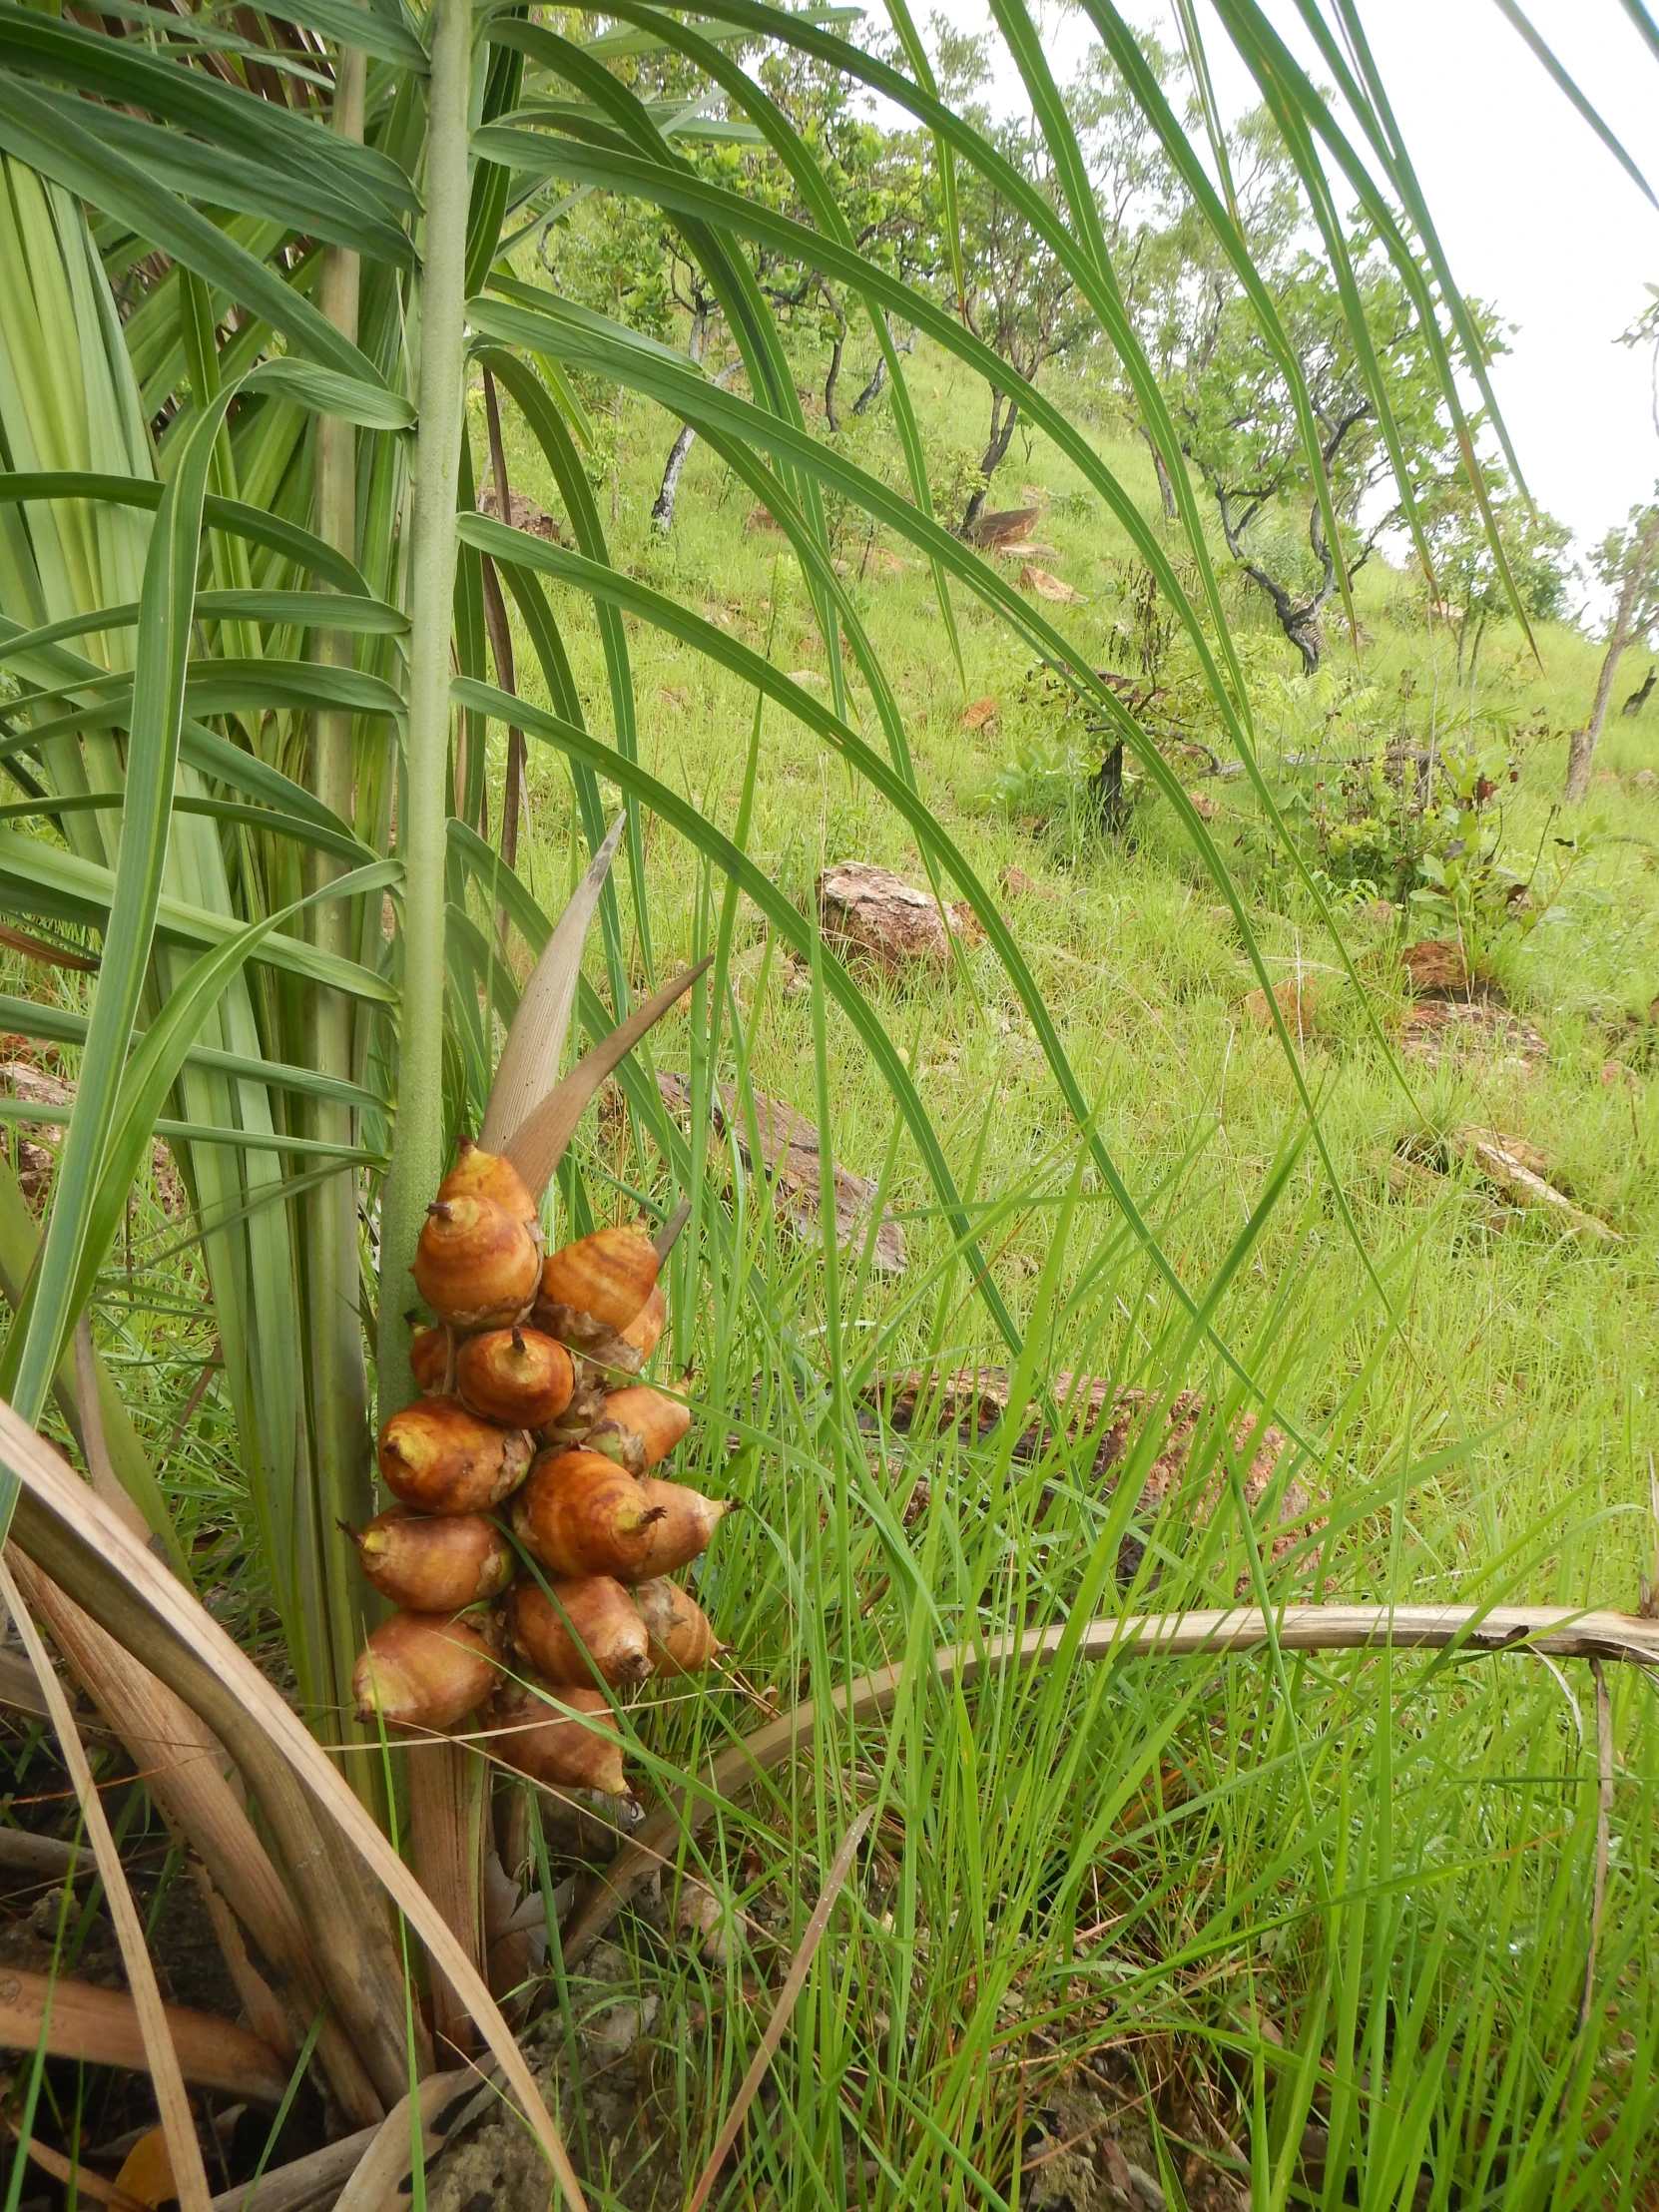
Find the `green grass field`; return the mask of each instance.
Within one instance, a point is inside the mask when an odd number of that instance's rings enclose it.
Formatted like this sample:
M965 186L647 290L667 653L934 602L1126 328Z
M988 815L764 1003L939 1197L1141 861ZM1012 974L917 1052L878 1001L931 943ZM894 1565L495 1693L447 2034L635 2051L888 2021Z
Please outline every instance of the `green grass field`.
M1329 675L1308 687L1257 600L1238 607L1263 767L1307 753L1380 728L1513 762L1501 857L1562 895L1548 922L1481 947L1534 1054L1502 1034L1438 1061L1407 1052L1400 944L1423 929L1361 900L1343 909L1357 990L1310 900L1273 861L1255 803L1238 779L1196 780L1274 981L1304 980L1316 1144L1289 1056L1261 1016L1237 924L1166 802L1143 789L1122 837L1099 834L1064 801L1101 752L1002 625L964 601L959 678L930 574L850 540L838 552L901 707L920 792L984 881L1031 879L1002 903L1095 1118L1087 1148L1016 993L986 947L950 973L866 984L915 1080L1027 1358L1015 1387L1038 1399L1063 1372L1140 1393L1116 1464L1064 1441L1016 1451L1019 1421L971 1441L878 1433L864 1393L880 1375L1011 1362L889 1093L850 1024L793 973L761 915L660 824L646 823L654 964L725 947L710 987L654 1034L654 1065L707 1080L709 1005L721 1009L714 1069L822 1119L837 1160L878 1182L908 1241L908 1271L889 1280L848 1253L834 1282L727 1155L676 1266L673 1336L659 1363L699 1411L684 1472L745 1504L703 1563L701 1594L733 1649L728 1686L702 1698L654 1690L637 1711L642 1796L794 1698L821 1697L864 1669L1071 1613L1226 1604L1233 1594L1634 1607L1653 1560L1659 1150L1659 720L1611 720L1588 806L1556 816L1568 728L1587 711L1598 648L1566 626L1488 634L1471 697L1413 579L1377 562L1357 582L1363 652L1334 637ZM1604 2205L1651 2201L1659 2130L1653 1689L1632 1669L1608 1670L1618 1763L1589 2027L1576 2029L1590 1937L1596 1792L1594 1689L1580 1662L1404 1655L1056 1666L957 1691L920 1679L885 1725L824 1724L814 1752L732 1807L664 1879L665 1911L624 1917L569 1979L564 2021L582 2036L628 1990L645 2036L569 2105L588 2173L629 2204L672 2200L701 2165L758 2029L743 2009L789 1957L857 1799L880 1795L870 1851L805 1993L733 2203L898 2206L1118 2203L1096 2139L1106 2114L1170 2203ZM798 567L709 448L694 448L666 546L648 520L672 425L630 406L595 486L615 559L792 672L828 667ZM187 1253L144 1273L175 1236L154 1211L134 1225L139 1277L109 1283L112 1345L170 1488L195 1497L206 1589L241 1618L259 1581L237 1538L229 1420L213 1389L186 1408L204 1355ZM741 842L804 912L827 862L866 858L924 881L908 831L816 739L767 706ZM738 837L757 701L734 677L629 619L643 766ZM1041 437L1010 452L991 504L1044 495L1036 535L1083 603L1046 610L1102 664L1124 669L1133 620L1126 546ZM1473 1123L1527 1140L1557 1187L1618 1234L1608 1243L1512 1205L1471 1167L1402 1160ZM663 1184L643 1125L607 1105L582 1133L582 1205L618 1213ZM565 763L533 744L528 878L552 911L584 858ZM980 435L980 397L922 347L909 365L924 434L941 465ZM1284 1432L1266 1513L1294 1479L1310 1497L1283 1558L1237 1509L1267 1417ZM591 727L609 735L609 695L591 608L563 591L554 602ZM663 1935L682 1873L707 1881L727 1917L714 1956ZM1102 416L1093 431L1151 515L1157 496L1145 450ZM1180 1392L1190 1428L1161 1510L1140 1498ZM559 509L508 411L512 487ZM897 466L881 411L848 432L868 466ZM516 635L521 691L548 705L524 631ZM1114 1199L1103 1156L1136 1201L1144 1237ZM1147 1249L1152 1241L1201 1312L1196 1322ZM545 2046L574 2092L560 2018ZM989 695L996 717L970 730L963 704Z

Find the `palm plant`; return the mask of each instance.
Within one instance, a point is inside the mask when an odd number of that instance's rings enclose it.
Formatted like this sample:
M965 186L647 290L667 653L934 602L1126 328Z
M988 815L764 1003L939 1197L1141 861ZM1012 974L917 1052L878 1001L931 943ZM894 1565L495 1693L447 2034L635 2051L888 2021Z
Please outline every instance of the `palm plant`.
M28 1425L40 1421L164 1109L206 1268L248 1496L306 1720L322 1742L345 1743L362 1603L334 1524L369 1512L371 1401L382 1417L409 1398L408 1264L450 1138L482 1123L520 972L552 927L511 864L517 796L493 800L491 726L522 732L565 758L589 849L605 842L607 785L623 796L628 897L595 878L610 1005L584 980L578 1020L598 1040L658 981L644 843L650 817L727 886L708 916L715 976L695 1002L692 1139L668 1119L647 1071L623 1070L651 1203L694 1207L688 1253L716 1252L731 1312L743 1304L745 1253L695 1174L722 1050L746 1051L726 977L740 888L813 973L820 1125L828 1130L826 1015L838 1007L878 1069L945 1225L950 1279L964 1267L1026 1389L1046 1396L1040 1345L1016 1327L985 1259L983 1208L959 1183L899 1050L850 973L745 850L764 702L797 719L907 829L934 887L965 897L988 935L1077 1128L1077 1173L1097 1174L1180 1319L1179 1343L1267 1408L1275 1379L1215 1318L1248 1241L1206 1290L1184 1283L1128 1186L998 905L918 792L902 709L830 551L825 496L851 500L929 562L953 647L952 593L976 594L1126 740L1175 808L1268 986L1245 908L1199 813L1117 697L1059 630L937 522L892 320L901 317L1021 406L1107 503L1179 615L1264 809L1247 693L1192 487L1174 481L1197 594L1088 437L929 294L862 260L810 151L764 88L755 56L775 44L846 73L932 133L948 223L961 164L1020 211L1116 347L1157 446L1180 445L1121 298L1086 169L1031 14L1016 0L995 7L1053 161L1053 203L935 98L925 53L899 0L892 10L908 76L818 21L756 0L718 0L693 23L643 0L614 0L587 43L512 6L301 0L237 12L55 16L0 0L0 655L8 680L1 745L22 800L0 836L0 903L98 936L102 968L86 1010L51 1008L49 1034L81 1047L78 1087L39 1253L0 1254L18 1291L0 1389ZM799 562L828 654L828 699L612 561L583 465L578 373L644 397L694 429L778 520ZM1219 11L1283 132L1346 301L1356 294L1333 178L1355 192L1419 314L1482 501L1457 378L1485 373L1349 0L1339 0L1341 43L1310 0L1301 11L1345 102L1331 109L1252 0ZM216 1728L259 1798L300 1912L289 1990L322 1980L348 2030L332 2078L348 2111L391 2102L406 2055L398 1956L371 1903L342 1972L303 1880L308 1812L243 1707L154 1626L164 1599L98 1580L35 1473L17 1527L23 1549ZM721 301L751 394L525 278L513 247L559 194L598 191L640 201L676 225ZM864 312L885 364L909 487L901 495L807 426L777 323L750 270L755 245L820 271ZM643 765L625 617L661 629L753 689L758 717L735 836ZM644 45L679 56L766 143L814 226L697 176L609 62ZM1218 191L1117 9L1087 0L1087 14L1232 264L1300 407L1330 543L1341 544L1296 355ZM552 545L476 511L463 393L474 367L505 397L562 492L578 542ZM463 1759L412 1803L416 1865L447 1898L461 1952L477 1960L477 1763ZM844 1527L857 1431L834 1265L824 1284L830 1417L803 1444L828 1466ZM566 647L569 594L592 603L604 655L612 730L589 727ZM137 1446L110 1423L114 1471L156 1535L171 1538L165 1501ZM1357 314L1352 333L1383 438L1399 458L1386 382ZM516 695L507 663L504 584L547 704ZM401 1791L361 1756L344 1768L377 1818L395 1821ZM580 1226L591 1200L568 1162L562 1200ZM665 1756L667 1778L696 1771L695 1743ZM926 1580L891 1528L895 1570ZM13 1028L47 1017L8 999Z

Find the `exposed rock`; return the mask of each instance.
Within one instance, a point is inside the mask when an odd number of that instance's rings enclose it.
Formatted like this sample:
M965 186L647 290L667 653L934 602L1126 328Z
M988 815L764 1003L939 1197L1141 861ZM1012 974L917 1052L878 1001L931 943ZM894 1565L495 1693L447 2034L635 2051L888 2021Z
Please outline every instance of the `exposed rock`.
M526 494L515 490L510 493L508 519L510 526L547 541L557 543L562 542L560 529L556 519ZM477 495L476 505L479 513L499 517L499 497L492 482Z
M1287 1029L1293 1037L1305 1041L1319 1032L1319 1012L1325 994L1316 978L1309 974L1290 978L1276 985L1273 994ZM1273 1027L1268 994L1259 987L1249 993L1244 1001L1245 1011L1255 1023L1265 1029Z
M1413 1006L1400 1030L1404 1055L1437 1064L1443 1058L1472 1052L1501 1054L1500 1065L1522 1073L1548 1058L1548 1043L1534 1027L1496 1005L1480 1000L1430 999Z
M844 956L865 961L897 977L918 965L942 970L948 963L952 937L970 945L981 941L982 930L965 901L950 902L942 908L931 892L914 887L886 868L859 861L845 861L827 868L818 878L817 893L826 940Z
M1418 997L1468 997L1472 979L1464 951L1460 944L1429 939L1418 941L1401 949L1400 956L1412 993Z
M1016 866L1009 865L1000 870L999 883L1004 893L1009 899L1033 896L1050 903L1056 902L1059 893L1037 882Z
M1033 505L1013 510L983 512L966 526L964 534L969 544L981 549L990 548L1009 541L1025 538L1039 518L1040 507Z
M1064 604L1085 604L1085 595L1048 570L1028 562L1022 566L1019 579L1021 586L1052 602Z

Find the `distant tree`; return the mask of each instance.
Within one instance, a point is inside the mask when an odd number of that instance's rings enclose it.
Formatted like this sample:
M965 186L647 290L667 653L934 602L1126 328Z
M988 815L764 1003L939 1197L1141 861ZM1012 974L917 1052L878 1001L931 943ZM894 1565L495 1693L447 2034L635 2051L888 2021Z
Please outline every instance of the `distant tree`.
M1591 566L1601 583L1617 594L1589 722L1571 735L1564 798L1578 802L1588 795L1593 757L1604 723L1618 666L1626 648L1635 640L1652 641L1659 628L1659 503L1632 509L1624 527L1612 530L1590 556Z
M975 171L959 174L959 229L963 281L961 297L949 300L971 331L1029 382L1049 362L1096 337L1095 325L1068 272L1025 218ZM1083 153L1120 283L1126 282L1168 190L1168 176L1154 133L1099 46L1092 47L1063 97ZM940 93L987 134L1007 162L1052 206L1058 203L1054 169L1034 117L993 123L978 96L989 76L988 39L961 34L936 15L932 19ZM971 495L960 525L966 530L984 507L990 479L1008 451L1019 417L1018 397L992 386L986 441L978 468L982 483ZM1148 51L1160 77L1169 73L1169 59L1153 42Z
M1511 613L1511 602L1484 519L1465 473L1460 471L1418 503L1433 560L1442 608L1456 636L1456 681L1472 680L1487 625ZM1573 567L1568 555L1571 533L1564 525L1517 493L1503 468L1489 465L1484 472L1491 509L1520 608L1529 620L1552 620L1563 614Z
M1240 222L1303 373L1341 542L1329 542L1317 484L1284 370L1225 259L1199 239L1186 215L1163 237L1136 305L1152 356L1159 366L1184 452L1214 499L1227 548L1244 574L1263 592L1310 676L1325 657L1324 611L1339 589L1340 562L1355 574L1401 515L1392 490L1392 466L1336 279L1326 261L1308 250L1291 164L1268 119L1257 114L1241 132L1248 191L1240 193ZM1346 241L1370 343L1382 368L1410 479L1428 485L1449 475L1456 459L1430 348L1404 285L1364 225ZM1501 348L1490 312L1471 306L1476 329L1488 351Z
M1630 642L1651 639L1659 624L1659 506L1633 507L1623 529L1612 530L1591 556L1591 564L1600 581L1617 596L1589 721L1583 730L1571 734L1564 797L1576 803L1588 795L1592 761L1604 723L1619 662ZM1649 305L1620 339L1626 346L1649 349L1652 359L1652 406L1655 434L1659 437L1659 286L1648 283ZM1625 705L1625 712L1638 713L1653 679Z

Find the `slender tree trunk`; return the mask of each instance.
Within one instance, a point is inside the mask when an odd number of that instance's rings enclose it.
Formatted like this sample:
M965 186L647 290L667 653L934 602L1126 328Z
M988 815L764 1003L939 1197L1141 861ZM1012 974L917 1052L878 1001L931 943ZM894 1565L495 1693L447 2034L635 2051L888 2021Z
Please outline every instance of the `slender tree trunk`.
M853 415L861 417L883 388L886 374L886 355L880 354L870 377L853 404Z
M1636 607L1645 585L1659 539L1659 507L1649 513L1630 560L1601 667L1589 723L1571 736L1564 796L1568 802L1580 802L1587 796L1594 753L1602 730L1619 661L1630 640Z
M990 431L986 448L980 463L980 472L985 481L969 500L960 528L965 532L984 509L992 476L1007 452L1018 417L1018 401L1010 399L1005 401L1002 393L993 391Z
M1148 426L1143 423L1138 425L1139 433L1147 444L1152 456L1159 486L1164 518L1169 521L1176 520L1178 509L1172 482L1164 457Z
M684 424L677 435L666 462L658 495L652 506L652 519L661 536L666 538L673 526L679 484L685 463L697 434L690 424Z
M838 433L840 423L835 413L835 392L841 364L847 328L845 315L829 286L825 284L823 289L837 317L836 330L826 378L825 403L827 426L832 435Z
M348 1164L331 1176L305 1200L307 1313L310 1335L309 1415L318 1477L320 1527L311 1532L314 1554L325 1566L318 1583L325 1594L333 1724L356 1736L349 1686L364 1598L341 1560L337 1521L358 1525L373 1513L367 1390L360 1313L357 1171ZM326 412L315 419L315 504L318 535L352 560L356 557L356 434L352 424ZM316 716L311 778L314 795L347 825L355 819L352 715L332 709ZM353 1010L344 993L316 989L310 1007L312 1065L320 1072L348 1080L353 1072ZM354 343L358 325L359 258L342 248L323 251L319 295L322 313ZM332 123L340 137L362 141L366 57L342 48L337 63ZM356 951L356 926L349 903L335 900L314 908L313 935L319 949L349 959ZM312 1137L348 1152L356 1142L355 1115L346 1105L318 1099L310 1115ZM329 666L352 667L354 642L349 632L323 632L317 642L317 658ZM379 1799L372 1761L347 1759L344 1770L371 1808ZM319 853L311 861L317 886L342 872L342 863Z
M666 538L673 527L679 484L686 460L696 439L696 430L689 424L685 424L675 439L666 463L660 488L652 509L652 518L661 536ZM723 388L743 365L739 358L731 362L711 379L715 386Z

